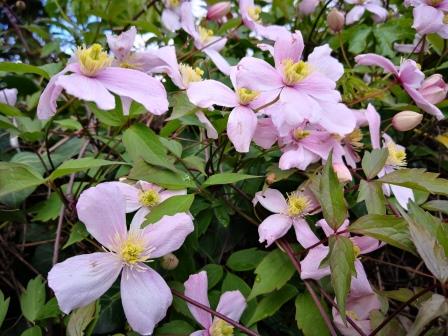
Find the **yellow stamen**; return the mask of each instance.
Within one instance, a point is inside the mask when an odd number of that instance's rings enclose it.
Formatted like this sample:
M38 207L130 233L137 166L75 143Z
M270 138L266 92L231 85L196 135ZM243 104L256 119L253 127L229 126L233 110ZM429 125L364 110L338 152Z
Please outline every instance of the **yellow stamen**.
M139 202L144 206L148 207L152 207L158 205L160 202L160 197L157 191L153 189L148 190L140 193L139 198Z
M444 24L448 24L448 14L445 14L443 18L443 22ZM421 65L420 68L418 69L421 69Z
M296 192L289 194L287 202L288 206L288 214L290 217L294 217L306 215L310 207L310 200L304 195Z
M349 310L350 311L346 311L346 316L347 316L353 320L359 320L359 317L355 311Z
M166 3L167 7L173 8L177 8L180 4L180 0L167 0Z
M239 100L242 105L246 105L258 97L260 93L258 91L247 89L249 88L240 88L237 90L237 94L239 98Z
M262 12L261 7L257 6L251 6L253 7L249 7L247 11L249 16L253 20L257 22L261 22L260 16L261 10Z
M198 67L194 68L188 65L181 63L179 64L179 68L182 78L182 80L185 86L189 86L187 85L192 82L197 82L202 80L202 76L204 72Z
M214 36L213 30L204 28L205 27L199 26L199 31L200 39L202 43L206 43L210 42L210 41Z
M311 73L311 69L310 65L303 61L299 61L294 63L292 59L284 59L283 62L283 66L284 80L285 84L289 85L293 85L301 81L307 77Z
M361 254L361 250L359 246L352 242L353 244L353 249L355 257L356 258Z
M95 43L91 47L87 48L85 46L77 48L76 55L77 55L82 73L87 76L94 76L97 72L106 67L110 65L112 61L106 52L102 49L101 45Z
M351 144L354 149L357 150L361 149L363 146L362 140L363 136L363 135L360 129L355 129L353 132L347 135L346 134L345 141L350 144Z
M145 252L144 242L141 236L137 234L133 234L131 231L128 235L127 239L123 242L121 244L117 253L124 263L131 265L141 262L147 261L150 257L142 252Z
M211 335L212 336L231 336L234 334L233 331L234 327L222 319L216 318L213 323L210 331Z
M310 131L301 129L302 128L298 128L293 131L293 136L296 141L299 141L304 139L308 137L311 133Z
M398 148L396 144L392 143L388 143L387 146L389 153L389 155L386 161L386 165L389 165L397 167L401 167L406 166L407 162L406 161L406 154L404 150Z

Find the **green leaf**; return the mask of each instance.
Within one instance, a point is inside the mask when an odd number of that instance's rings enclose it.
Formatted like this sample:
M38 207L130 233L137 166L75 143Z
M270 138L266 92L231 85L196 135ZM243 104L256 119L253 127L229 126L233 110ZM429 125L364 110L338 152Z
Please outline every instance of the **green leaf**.
M289 279L295 274L295 270L288 257L281 250L277 249L265 256L255 270L256 277L250 294L247 301L249 301L259 295L269 293L284 286Z
M381 170L383 168L388 157L388 151L387 147L382 149L375 149L371 152L365 151L361 164L362 164L362 168L366 176L369 180L375 177Z
M259 176L249 175L237 173L219 173L209 177L203 184L202 186L205 187L213 185L221 185L235 183L243 180L261 177Z
M221 291L222 292L228 291L239 290L245 297L249 296L251 290L250 288L243 279L232 273L228 272L227 272L222 284Z
M181 143L175 140L170 139L162 137L159 137L159 139L165 148L175 155L176 157L180 158L182 155L183 148Z
M432 321L437 318L448 314L448 300L444 296L434 293L429 300L425 301L420 308L416 318L414 322L408 330L407 336L416 336L421 335L426 326Z
M314 301L309 293L302 293L297 296L295 302L296 312L295 317L297 324L298 328L303 332L304 336L323 336L330 335L329 331L321 314L319 310ZM325 302L321 301L322 305L329 314L329 312Z
M0 102L0 113L4 114L4 115L13 117L16 116L22 116L23 114L19 109L13 106L3 103Z
M164 324L156 329L155 334L157 336L174 336L178 335L181 336L188 335L194 332L195 330L191 325L186 322L182 320L175 320Z
M66 118L68 119L56 120L53 122L58 125L62 127L61 128L69 130L80 130L82 129L82 125L76 120L70 118Z
M448 201L444 200L433 200L426 203L422 206L424 209L432 211L436 211L441 212L448 215Z
M129 118L128 116L124 116L122 112L121 106L121 102L116 98L116 108L107 111L99 109L96 105L92 103L88 103L89 108L94 114L97 119L102 123L108 126L119 127L123 126Z
M64 249L78 242L83 240L89 236L89 234L84 224L78 222L76 223L75 223L71 229L69 237L63 248Z
M44 319L57 317L61 312L58 305L57 301L55 297L54 297L48 301L40 310L38 315L37 320L42 320Z
M332 166L332 152L328 158L320 178L318 199L321 205L324 217L328 224L335 230L343 223L347 216L347 210L344 195L343 187L338 178Z
M235 252L228 258L226 263L227 267L228 267L234 271L248 271L256 268L258 265L266 255L268 253L255 248L251 248L242 250Z
M187 212L190 208L194 200L194 194L189 194L187 195L181 195L173 196L167 199L158 205L153 207L150 212L146 217L146 219L142 227L144 227L150 223L154 223L161 219L164 215L174 215L183 212Z
M0 62L0 71L18 73L18 74L31 73L40 75L48 79L49 77L48 73L42 69L38 67L23 63L4 62Z
M293 286L288 284L276 291L269 294L265 297L258 303L254 312L247 323L249 327L257 322L273 315L287 302L297 295L297 289Z
M349 238L339 235L337 236L331 236L329 239L330 252L329 253L329 260L331 272L331 282L335 293L336 299L343 321L346 322L346 301L350 288L352 275L356 273L354 266L355 256L354 247L352 242Z
M45 182L41 175L33 170L30 166L24 164L8 162L0 162L0 197L8 194L26 189L31 187L35 187Z
M366 49L369 35L372 33L372 28L373 27L362 24L364 25L357 25L352 28L354 30L350 32L350 35L348 39L349 48L348 49L351 53L355 54L359 54L361 53Z
M115 161L111 161L86 157L87 158L74 159L63 162L61 165L54 170L48 178L50 180L54 180L60 177L74 173L104 166L115 165L128 164L124 162Z
M382 189L381 184L374 182L370 182L363 180L360 181L359 192L357 202L361 202L364 201L369 214L378 214L382 215L386 214L386 210L385 206L386 202Z
M0 289L0 328L2 325L8 310L10 299L9 297L5 299L3 292Z
M45 222L56 219L59 215L62 204L62 201L57 193L52 193L48 199L35 205L32 209L32 212L35 213L33 220L36 221L40 221Z
M22 332L21 336L42 336L42 331L40 327L39 326L35 326L33 327L28 329L23 332Z
M213 264L209 264L205 266L201 269L207 272L208 284L208 288L209 290L215 286L222 278L224 273L223 267L221 265Z
M421 190L429 192L433 194L439 194L448 196L448 180L440 178L437 178L439 174L435 173L426 172L425 169L420 169L414 168L412 169L400 169L386 175L379 179L380 182L385 183Z
M186 166L191 170L195 170L200 172L205 175L205 161L203 158L196 156L189 156L182 159Z
M166 150L160 141L158 136L149 128L142 124L135 124L127 129L123 134L122 140L125 147L132 160L135 161L141 158L150 164L166 168L174 171L176 170L173 164L168 159Z
M27 320L32 322L36 320L39 315L40 310L42 309L45 303L45 286L41 277L39 276L29 281L25 292L21 295L20 299L20 303L21 309L23 314Z
M96 311L99 307L99 306L96 300L88 305L77 309L73 311L70 315L69 320L67 326L67 336L84 336L84 331L93 320L95 316Z
M415 248L412 242L407 223L403 218L398 218L391 215L368 214L358 219L349 226L350 233L351 232L372 237L385 242L391 245L414 254L416 254Z
M193 105L188 98L188 97L185 92L176 92L175 94L170 97L170 104L173 108L172 112L170 116L167 120L172 120L180 118L186 115L190 115L194 113L199 110L197 106Z

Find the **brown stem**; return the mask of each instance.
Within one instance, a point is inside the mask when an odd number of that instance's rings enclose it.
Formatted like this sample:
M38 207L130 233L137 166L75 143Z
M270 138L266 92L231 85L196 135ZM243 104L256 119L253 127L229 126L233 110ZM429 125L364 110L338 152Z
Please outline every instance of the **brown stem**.
M259 334L252 330L246 327L224 315L214 310L209 307L202 304L189 297L186 296L182 293L174 289L171 289L172 294L193 305L205 311L206 311L212 315L217 317L225 321L241 331L248 335L255 336L259 336Z

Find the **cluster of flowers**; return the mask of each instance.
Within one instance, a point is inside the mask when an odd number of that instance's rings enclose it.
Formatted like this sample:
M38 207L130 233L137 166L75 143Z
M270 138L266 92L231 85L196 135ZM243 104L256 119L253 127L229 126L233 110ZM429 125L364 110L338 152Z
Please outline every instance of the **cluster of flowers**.
M196 49L204 53L223 74L230 76L233 90L219 81L202 78L203 70L178 62L174 46L165 46L156 50L132 51L137 31L134 27L118 35L107 35L108 45L113 55L108 55L99 44L79 48L66 67L51 79L40 98L36 114L41 119L48 119L57 112L56 101L63 91L82 100L94 102L101 110L115 109L115 94L120 98L124 113L128 114L132 100L140 103L151 113L158 115L168 112L167 92L155 74L166 74L178 88L185 91L191 103L203 109L212 109L215 105L232 109L228 118L227 135L238 152L248 152L252 142L265 149L278 145L282 152L279 168L305 170L313 163L324 163L332 151L334 169L343 183L352 179L350 168L355 169L360 159L358 152L362 145L362 127L368 127L373 148L387 147L389 155L385 166L378 175L382 176L406 165L406 151L385 133L381 139L380 116L371 104L364 110L352 110L343 103L335 84L344 73L343 65L332 56L329 45L318 46L304 61L302 54L305 46L300 31L289 32L285 26L264 26L260 19L261 9L250 0L240 0L239 10L243 23L256 34L272 42L257 46L273 56L274 66L259 58L245 57L232 67L220 53L228 39L215 36L211 30L196 24L190 2L169 0L162 14L162 23L170 30L182 29L191 36ZM132 328L142 334L150 334L157 323L164 317L172 299L170 289L162 278L145 263L178 249L194 229L191 214L183 213L164 217L156 223L141 227L151 208L169 197L187 192L165 190L155 185L141 181L134 185L123 182L106 182L82 192L77 205L78 216L105 251L73 257L54 266L47 277L63 312L68 313L73 309L84 306L100 297L115 281L121 272L121 295L125 314ZM330 249L323 245L305 220L305 216L320 212L319 204L305 185L285 198L279 191L268 188L256 194L254 201L274 213L263 221L259 227L260 241L271 245L293 226L299 243L309 252L302 261L302 279L320 279L330 273L329 267L319 267ZM444 114L434 105L446 98L447 86L439 74L426 78L418 64L408 59L397 66L383 56L367 54L356 56L357 65L382 67L408 94L419 108L441 120ZM368 281L361 262L357 258L347 308L364 332L370 331L369 312L379 307L379 300ZM445 38L444 11L448 11L448 1L410 1L406 4L414 6L414 26L421 35L435 31ZM323 219L316 224L327 236L339 234L352 239L356 256L378 249L382 244L375 239L357 236L351 237L346 229L349 224L348 218L336 233ZM359 20L366 10L373 13L375 20L384 21L389 13L375 0L345 0L354 6L347 15L347 24ZM191 313L210 335L228 334L233 329L229 324L189 305ZM223 294L217 310L235 320L239 319L245 307L244 297L237 291ZM186 294L208 306L206 272L191 276L185 284ZM394 127L399 130L410 130L421 121L423 115L413 112L401 112L394 117ZM386 195L393 194L404 209L413 195L411 189L386 184L383 188ZM210 8L207 19L221 21L229 14L230 3L219 3ZM207 131L207 136L213 139L219 137L216 130L202 109L196 115ZM17 91L2 90L0 101L14 105ZM299 5L304 14L312 13L319 1L304 1ZM344 325L338 311L333 310L334 319L344 334L350 334L350 327ZM126 213L136 212L128 232L126 228Z

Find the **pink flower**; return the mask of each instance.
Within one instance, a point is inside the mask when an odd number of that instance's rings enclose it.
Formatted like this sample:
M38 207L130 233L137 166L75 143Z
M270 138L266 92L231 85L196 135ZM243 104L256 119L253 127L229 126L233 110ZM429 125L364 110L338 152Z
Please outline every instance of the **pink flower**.
M0 90L0 103L6 104L12 106L13 106L16 104L17 98L17 93L18 93L17 89L13 88L14 89L4 89Z
M162 0L165 6L162 12L161 21L164 27L168 30L174 32L181 28L181 4L184 0Z
M223 49L228 39L214 35L212 30L200 26L196 26L195 24L190 2L184 2L181 6L181 18L182 28L193 38L195 47L199 50L205 53L222 73L229 75L230 71L230 65L224 57L218 52Z
M375 66L379 66L383 68L385 72L393 74L395 78L403 87L415 102L417 106L426 112L434 116L439 120L444 119L443 113L433 104L424 97L418 90L422 85L425 75L419 68L418 64L414 61L408 59L401 63L399 67L397 67L388 59L382 56L374 54L364 54L355 57L356 62L360 65Z
M298 9L301 14L308 15L313 14L320 2L320 0L303 0L299 3L298 8Z
M290 33L286 28L282 26L275 25L263 26L260 16L261 12L261 7L254 4L254 0L239 0L239 6L240 12L244 25L257 34L261 36L270 40L275 40L282 35Z
M231 4L229 1L221 1L209 6L207 12L207 17L206 15L207 20L216 21L220 21L230 12Z
M192 336L233 335L233 326L218 317L213 318L211 314L191 304L187 303L187 305L191 313L196 320L205 330L196 331L190 335ZM216 311L233 320L238 322L242 314L246 307L246 302L244 297L239 290L224 292L221 296ZM185 289L184 295L210 308L208 297L208 285L207 274L204 270L200 272L189 276L188 280L184 283Z
M360 20L366 10L373 14L373 20L376 22L381 22L386 19L388 14L387 10L383 8L380 0L345 0L346 4L347 3L356 5L347 13L346 19L346 23L349 25Z
M389 156L383 169L379 172L378 177L381 177L396 170L406 166L406 155L405 148L397 144L386 134L383 135L384 141L382 147L388 149ZM375 150L381 148L380 139L380 130L381 118L379 114L371 104L369 104L366 111L366 116L368 123L372 146ZM412 189L395 185L383 184L383 191L386 196L390 196L391 193L393 193L398 202L403 208L407 209L407 204L410 200L414 201L414 197Z
M131 327L137 332L144 335L151 335L155 325L165 316L166 312L172 301L172 296L169 288L161 276L144 263L151 259L161 257L181 247L186 237L194 228L190 216L184 213L164 217L159 221L142 229L138 228L131 228L127 233L126 224L126 201L119 188L113 185L105 183L82 192L77 205L78 218L85 224L88 231L104 248L105 252L99 252L72 257L54 266L48 274L48 282L55 294L60 308L66 314L76 308L85 306L96 300L108 290L122 272L121 283L121 299L126 317Z
M56 113L56 100L64 89L69 94L83 100L94 102L101 110L109 110L115 108L115 100L114 93L121 97L134 100L140 103L153 114L161 115L168 110L168 102L166 92L163 86L159 81L140 71L110 66L111 60L97 43L88 48L78 48L74 62L67 65L64 70L52 77L40 98L37 108L37 115L39 119L48 119Z
M143 181L139 181L133 185L122 182L109 182L106 184L118 187L125 198L126 202L126 212L132 212L137 211L132 220L130 226L132 228L139 228L144 221L146 216L151 212L151 208L158 205L170 197L180 195L184 195L187 193L185 189L179 190L167 190L157 185Z
M313 238L317 239L304 218L307 215L316 213L320 211L318 203L311 191L306 188L289 194L286 200L279 190L267 188L263 191L257 192L253 200L254 207L258 202L264 207L275 214L269 216L258 226L259 240L260 244L266 241L266 246L270 245L287 233L292 225L294 227L297 239L304 247L309 246L317 242Z
M190 83L186 93L192 103L202 108L210 108L215 105L233 108L228 119L227 130L227 134L230 140L238 152L248 152L253 137L257 126L257 118L253 110L258 107L264 105L266 101L258 98L259 92L242 87L238 87L235 78L235 73L236 69L232 67L231 76L231 80L236 92L233 91L225 85L215 80L207 80Z
M336 81L343 75L343 66L330 55L331 49L326 45L316 48L309 56L307 62L300 60L304 46L302 36L300 32L292 34L283 35L278 38L273 47L265 46L262 47L272 52L275 62L275 67L260 59L249 57L243 58L237 66L237 82L240 87L244 87L260 92L260 96L269 96L270 101L279 96L278 102L264 109L264 113L270 116L280 135L285 136L293 129L300 126L304 121L319 125L329 132L343 135L352 132L355 126L356 120L352 112L343 104L339 103L341 99L340 93L336 89Z
M404 3L407 7L408 6L410 5L415 7L421 5L425 5L433 7L443 11L448 11L448 0L405 0Z
M271 118L259 118L257 121L257 126L253 138L253 140L256 144L264 149L268 149L272 147L277 141L278 137L277 129L273 123Z
M337 234L346 236L348 238L352 241L355 251L356 258L355 263L356 276L352 277L350 292L356 296L360 296L373 293L373 291L368 280L362 264L358 257L360 255L372 252L382 246L378 240L364 236L352 236L351 238L349 233L341 233L348 228L349 222L347 219L335 232L323 218L316 223L316 225L321 227L327 237ZM301 276L302 279L313 279L318 280L330 274L330 266L320 267L322 261L325 259L329 252L329 247L320 244L310 249L306 257L301 262L302 271ZM320 241L311 230L308 243L305 248L309 247Z
M442 75L438 74L434 74L423 81L422 84L418 90L421 95L429 102L432 104L437 104L441 102L446 98L448 91L448 85L444 81Z
M445 39L448 38L448 26L445 22L445 14L443 11L428 5L419 5L413 9L414 21L412 27L421 35L426 35L432 33L436 33Z

